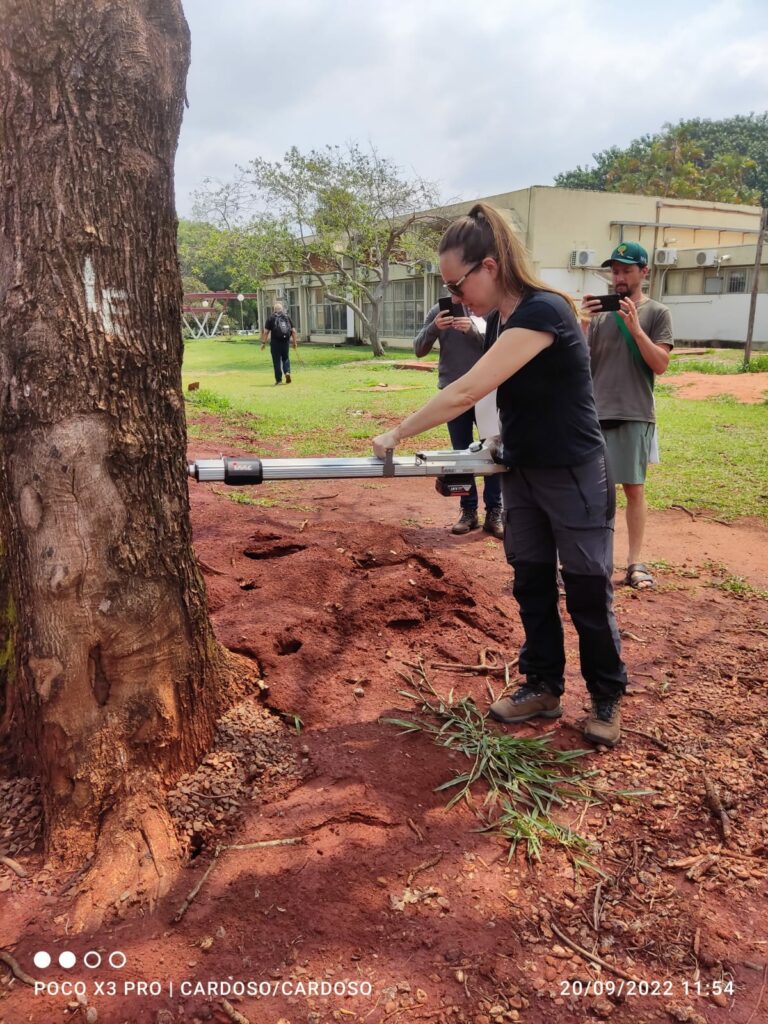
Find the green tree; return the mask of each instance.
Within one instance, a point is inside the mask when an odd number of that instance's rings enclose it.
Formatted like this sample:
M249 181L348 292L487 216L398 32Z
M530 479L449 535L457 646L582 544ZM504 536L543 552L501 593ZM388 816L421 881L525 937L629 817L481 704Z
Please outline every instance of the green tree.
M593 155L594 168L579 167L555 176L555 185L562 187L661 195L673 198L689 198L741 203L765 203L768 196L768 113L752 114L719 120L699 119L681 120L677 125L667 124L658 133L633 140L626 148L613 147Z
M327 301L341 303L353 309L363 325L364 336L377 356L384 352L379 336L382 304L393 264L413 264L433 258L439 233L447 219L439 214L423 212L438 205L437 186L422 179L405 179L397 166L373 149L364 152L356 143L346 147L330 146L303 154L294 146L279 163L257 158L241 170L236 181L225 184L207 182L196 198L196 215L223 229L237 232L238 252L233 258L242 275L249 271L253 276L290 271L315 277Z
M227 231L218 229L210 224L186 220L179 220L177 238L179 262L182 278L185 283L185 290L215 291L228 290L232 287L232 266L229 258L230 248L227 244ZM204 287L188 289L186 284L187 280L195 280Z

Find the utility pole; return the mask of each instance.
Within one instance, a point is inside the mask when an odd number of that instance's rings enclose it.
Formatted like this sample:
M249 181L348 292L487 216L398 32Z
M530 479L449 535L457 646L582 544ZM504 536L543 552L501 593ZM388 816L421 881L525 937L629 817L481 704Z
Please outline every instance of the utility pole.
M743 367L747 371L750 365L752 342L757 303L760 268L761 270L762 253L768 219L768 202L763 207L761 214L760 227L757 239L755 259L746 337Z

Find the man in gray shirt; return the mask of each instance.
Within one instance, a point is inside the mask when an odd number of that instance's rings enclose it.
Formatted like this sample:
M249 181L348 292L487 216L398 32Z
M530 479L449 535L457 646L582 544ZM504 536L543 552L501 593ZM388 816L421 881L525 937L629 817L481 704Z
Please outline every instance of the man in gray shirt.
M417 357L423 357L431 351L436 341L439 341L438 388L441 389L464 375L484 354L484 337L470 317L467 308L455 301L450 311L440 311L439 305L433 306L428 313L423 327L414 341L414 350ZM500 475L485 476L483 499L486 511L483 529L498 539L503 539L503 518ZM475 409L471 408L447 424L452 445L455 450L464 450L472 443L475 420ZM453 534L465 534L479 527L477 486L473 483L470 494L461 497L461 516L451 529Z
M587 335L596 405L607 448L609 465L615 482L622 484L627 500L626 513L628 544L626 583L635 589L645 589L653 586L654 580L648 568L640 559L647 515L644 487L648 462L658 461L657 453L654 390L654 377L665 372L669 363L669 354L674 344L669 308L643 295L642 285L649 272L647 251L635 241L619 244L602 266L611 268L614 290L620 299L620 311L602 313L596 296L585 294L581 307L591 318Z

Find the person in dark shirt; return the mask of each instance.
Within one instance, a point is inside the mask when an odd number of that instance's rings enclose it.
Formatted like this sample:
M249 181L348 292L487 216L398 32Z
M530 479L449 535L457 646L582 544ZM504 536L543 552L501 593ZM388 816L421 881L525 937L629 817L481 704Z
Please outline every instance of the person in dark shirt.
M289 352L290 343L297 349L297 336L293 323L290 318L284 311L283 304L278 301L274 303L272 315L266 321L262 335L261 350L265 347L267 337L270 337L270 347L273 364L276 385L281 384L284 372L286 385L292 382Z
M501 459L510 469L502 477L506 557L514 569L514 595L518 603L525 636L518 663L526 678L512 695L492 703L489 715L506 724L537 717L558 718L562 712L560 700L564 687L565 652L557 582L558 556L561 563L567 609L578 632L581 669L593 706L583 734L593 742L613 747L620 738L620 705L627 681L613 607L612 571L615 494L594 401L588 351L571 298L534 277L526 251L504 218L488 204L480 203L448 227L439 245L441 273L449 291L476 315L487 317L486 353L464 376L446 387L392 430L373 439L374 454L382 458L402 441L456 417L496 388L501 426Z
M467 372L482 355L484 350L484 335L460 303L455 303L450 311L440 311L438 303L427 314L424 325L414 341L414 350L417 357L423 357L431 351L435 343L439 342L438 387L441 389ZM500 540L503 538L503 516L501 490L499 475L490 475L484 478L483 501L486 509L483 530ZM475 409L471 408L447 423L451 444L455 450L466 450L473 442L476 419ZM450 531L455 534L465 534L479 527L477 486L473 481L470 493L460 498L461 515Z

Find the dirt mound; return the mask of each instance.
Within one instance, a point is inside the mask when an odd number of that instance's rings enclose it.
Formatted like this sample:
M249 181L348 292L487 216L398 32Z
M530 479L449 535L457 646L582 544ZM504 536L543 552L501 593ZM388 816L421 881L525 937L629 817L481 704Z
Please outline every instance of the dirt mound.
M218 638L257 670L266 690L261 708L250 699L223 722L221 745L171 798L195 852L173 891L152 917L131 916L93 936L68 937L63 881L43 868L41 854L23 855L27 879L9 872L0 937L23 971L48 981L85 980L98 1024L176 1024L244 1018L254 1024L330 1024L338 1021L565 1024L607 1019L623 1024L765 1020L766 943L768 735L766 731L768 604L747 588L739 595L702 555L717 530L719 564L753 581L755 545L766 551L767 530L758 523L725 527L675 512L651 517L647 557L658 560L656 591L639 594L619 585L616 602L631 684L624 711L625 737L617 750L586 755L601 800L562 808L554 817L587 840L590 869L545 840L540 863L480 827L484 789L446 811L450 791L437 789L468 768L467 758L421 734L405 735L382 719L413 716L414 703L402 694L419 663L439 694L469 695L484 710L501 677L452 668L515 658L521 635L502 547L486 534L449 535L456 507L420 481L334 482L281 485L280 504L266 508L231 502L221 487L193 486L193 523ZM577 638L566 621L568 662L564 717L553 724L528 723L509 732L536 739L549 727L555 748L581 748L586 691L578 673ZM79 1020L72 997L32 991L7 977L0 984L0 1020ZM81 966L87 951L118 951L128 958L124 970ZM129 990L111 998L94 984L155 981L158 992ZM55 959L47 971L33 967L34 952L48 949ZM79 958L73 972L55 965L64 948ZM286 771L264 779L272 763L285 763Z

